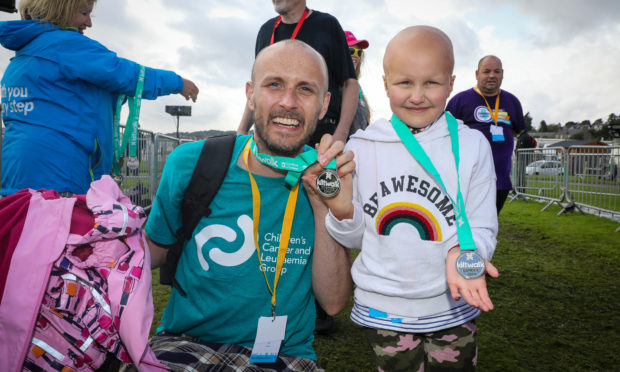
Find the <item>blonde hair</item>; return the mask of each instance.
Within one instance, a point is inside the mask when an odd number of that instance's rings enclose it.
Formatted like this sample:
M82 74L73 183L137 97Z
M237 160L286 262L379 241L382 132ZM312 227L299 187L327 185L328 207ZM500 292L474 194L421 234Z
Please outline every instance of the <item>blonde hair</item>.
M26 20L31 19L54 24L62 28L70 27L75 16L84 6L94 6L97 0L21 0L18 8L22 19Z

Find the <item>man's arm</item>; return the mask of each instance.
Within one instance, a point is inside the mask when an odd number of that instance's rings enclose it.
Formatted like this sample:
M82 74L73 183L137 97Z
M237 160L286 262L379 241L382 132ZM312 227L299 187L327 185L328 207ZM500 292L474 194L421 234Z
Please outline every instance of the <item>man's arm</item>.
M513 95L514 103L514 108L515 112L511 114L511 119L513 123L511 127L515 135L519 135L527 130L527 126L525 120L525 116L523 113L522 105L516 96Z
M144 230L144 234L148 244L151 260L151 269L157 268L163 265L166 261L168 249L156 243L147 235Z
M246 102L245 108L241 121L237 130L237 134L247 134L250 128L252 127L253 123L253 111L251 110Z
M357 79L349 78L343 84L340 120L333 136L335 141L341 141L346 142L356 112L359 99L359 85Z
M315 231L314 254L312 270L312 284L315 295L321 306L329 315L335 315L344 309L347 305L352 289L352 280L350 272L351 264L351 258L350 251L339 244L328 234L324 223L328 208L323 204L314 206L313 207L315 222Z
M317 177L321 170L332 158L336 158L338 173L344 183L352 182L352 173L355 167L353 160L353 152L341 153L345 145L340 141L332 143L332 136L324 135L319 146L319 162L306 170L302 179L311 205L313 209L315 225L315 232L314 253L312 271L312 282L314 293L322 308L330 315L335 315L346 307L352 290L352 280L350 272L351 262L350 251L339 244L328 234L325 225L325 218L328 212L328 206L335 203L341 204L338 199L345 198L351 198L350 192L343 192L330 199L325 199L318 194L315 183Z

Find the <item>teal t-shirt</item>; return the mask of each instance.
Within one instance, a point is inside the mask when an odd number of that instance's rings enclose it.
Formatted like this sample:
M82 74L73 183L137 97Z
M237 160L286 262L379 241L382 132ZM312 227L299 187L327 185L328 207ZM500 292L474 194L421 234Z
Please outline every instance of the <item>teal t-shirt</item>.
M250 182L247 171L237 165L236 160L250 136L237 136L231 163L223 183L212 203L209 217L201 219L184 249L177 267L176 279L189 296L184 297L174 288L163 314L162 325L158 330L191 335L208 342L236 344L253 348L259 316L271 316L271 296L258 260L253 237L252 198ZM312 210L302 184L299 191L288 249L277 289L276 314L288 316L285 338L280 353L317 360L312 346L315 317L315 309L311 283L311 274L314 239L314 222ZM176 232L181 224L180 203L205 141L182 144L168 157L153 206L145 229L150 238L157 243L167 245L176 242ZM274 277L283 217L290 189L281 178L254 176L260 192L261 204L258 238L263 265L266 269L269 285L273 288Z

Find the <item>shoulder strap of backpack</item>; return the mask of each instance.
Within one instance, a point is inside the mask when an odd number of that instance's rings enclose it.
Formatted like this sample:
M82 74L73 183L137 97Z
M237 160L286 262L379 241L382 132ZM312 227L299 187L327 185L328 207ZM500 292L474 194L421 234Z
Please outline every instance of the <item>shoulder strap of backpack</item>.
M217 193L224 179L230 164L236 138L236 134L211 137L206 139L181 203L181 209L182 223L181 227L177 232L177 242L169 248L165 265L160 269L160 283L175 286L183 296L187 295L175 279L176 268L184 246L191 236L200 219L204 216L208 216L211 212L209 205Z

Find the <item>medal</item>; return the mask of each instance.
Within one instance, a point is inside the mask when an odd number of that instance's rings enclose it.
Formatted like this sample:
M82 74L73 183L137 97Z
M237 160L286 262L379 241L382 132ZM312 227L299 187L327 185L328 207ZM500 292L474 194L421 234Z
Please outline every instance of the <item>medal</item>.
M318 176L316 180L316 184L317 190L322 197L330 198L335 196L339 193L341 185L340 179L335 169L330 169L324 168Z
M126 161L126 165L128 169L133 170L134 170L138 169L139 165L139 161L137 157L128 157Z
M456 261L456 268L458 273L463 277L467 279L474 279L479 277L483 275L485 271L485 263L483 258L477 253L473 251L461 251L461 252Z

